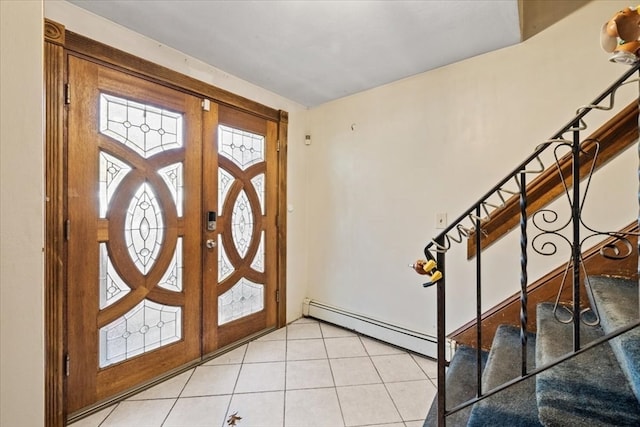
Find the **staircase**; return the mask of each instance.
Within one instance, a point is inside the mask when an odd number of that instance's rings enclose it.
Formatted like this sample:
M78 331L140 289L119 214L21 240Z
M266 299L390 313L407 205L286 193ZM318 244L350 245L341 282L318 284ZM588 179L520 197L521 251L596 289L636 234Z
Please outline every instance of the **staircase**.
M545 370L451 415L447 420L447 426L640 426L640 328L636 327L609 341L604 341L553 367ZM600 325L592 326L581 323L580 334L583 348L604 335L637 322L639 317L638 282L630 279L601 276L594 276L589 279L601 317ZM526 348L528 372L553 362L573 351L573 324L557 321L553 303L542 303L537 306L537 333L528 335ZM519 328L503 324L498 329L486 359L482 377L482 394L487 393L507 382L521 376L521 338ZM446 374L448 410L476 396L476 382L468 380L474 376L476 350L463 346L454 355ZM436 426L436 399L423 426Z
M504 426L515 427L538 426L640 426L640 307L637 271L623 275L585 267L584 243L591 238L601 239L599 254L610 261L638 258L638 243L631 244L631 237L639 235L637 231L604 231L584 221L582 210L594 172L614 155L612 149L616 140L633 138L637 145L639 123L636 108L631 129L619 133L616 119L586 138L581 134L587 127L586 116L593 110L613 110L616 89L639 80L630 78L640 70L637 63L592 102L585 106L558 132L538 147L533 153L425 246L425 273L429 276L423 287L435 286L437 299L438 391L423 426ZM483 261L488 255L483 250L507 232L513 231L517 222L519 227L520 277L519 322L506 315L506 302L502 304L503 312L482 313ZM469 333L447 363L446 348L447 266L453 264L447 254L452 245L467 243L467 257L460 265L475 261L476 318L470 322L476 334ZM561 244L570 251L555 300L539 298L541 291L529 302L530 285L527 272L530 256L555 256ZM558 219L566 213L549 209L548 205L561 194L568 203L569 218ZM487 316L501 319L489 347L486 330L496 326ZM553 164L547 169L543 160L553 152ZM529 321L528 312L534 310L536 319ZM608 237L617 243L601 242ZM620 251L617 242L626 248ZM567 154L559 156L560 148Z

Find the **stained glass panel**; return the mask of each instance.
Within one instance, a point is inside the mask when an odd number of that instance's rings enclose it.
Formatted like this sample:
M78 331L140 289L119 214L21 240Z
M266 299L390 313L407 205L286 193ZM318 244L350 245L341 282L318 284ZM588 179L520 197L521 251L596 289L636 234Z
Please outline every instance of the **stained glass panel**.
M106 153L101 151L99 158L99 212L100 218L105 218L109 203L115 191L122 180L132 168L126 163Z
M264 230L261 234L261 238L259 246L256 254L251 265L252 268L259 272L264 272L264 238L265 232L264 234Z
M264 201L265 195L265 186L264 188L265 181L265 177L264 172L255 176L251 181L254 186L259 199L262 214L265 215L265 205Z
M163 276L158 284L158 286L169 290L178 292L182 291L183 281L182 283L183 263L183 259L182 246L183 238L179 237L176 242L176 247L170 264Z
M183 147L183 118L181 114L125 99L102 93L100 97L100 133L110 137L132 149L145 158L148 158L160 152L171 149Z
M150 270L154 263L160 250L164 232L164 224L161 210L156 197L151 188L147 183L143 183L140 187L131 202L127 211L125 221L125 238L129 254L137 268L144 274Z
M221 282L231 274L235 270L231 264L226 252L224 248L224 244L219 234L218 237L218 281Z
M218 324L221 325L240 318L260 311L264 309L264 285L254 283L244 278L226 292L218 297Z
M218 178L218 212L223 215L223 204L231 185L235 181L232 175L223 169L219 167Z
M251 239L253 231L253 215L249 201L244 190L241 190L234 205L232 215L232 232L233 240L239 253L243 257L246 255Z
M177 164L170 165L164 168L159 169L158 172L166 183L173 197L174 203L175 203L178 217L182 217L183 213L183 193L184 189L183 174L183 167L182 163L175 163Z
M180 340L182 336L182 308L158 304L145 299L123 316L99 330L99 342L100 364L101 368L120 362Z
M106 243L100 243L99 280L100 309L103 309L116 302L130 292L130 288L122 279L115 270L109 258Z
M265 160L264 153L264 145L265 140L264 136L248 132L222 125L219 125L219 153L230 159L239 166L243 170L254 164L261 162Z

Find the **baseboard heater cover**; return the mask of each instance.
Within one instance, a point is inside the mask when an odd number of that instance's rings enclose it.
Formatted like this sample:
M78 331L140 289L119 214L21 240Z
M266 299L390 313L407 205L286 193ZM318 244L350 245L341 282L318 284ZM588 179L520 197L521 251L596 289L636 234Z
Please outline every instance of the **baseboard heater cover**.
M362 334L431 358L437 358L437 337L426 334L389 323L311 299L305 299L303 303L303 315L324 321ZM451 347L447 345L447 349Z

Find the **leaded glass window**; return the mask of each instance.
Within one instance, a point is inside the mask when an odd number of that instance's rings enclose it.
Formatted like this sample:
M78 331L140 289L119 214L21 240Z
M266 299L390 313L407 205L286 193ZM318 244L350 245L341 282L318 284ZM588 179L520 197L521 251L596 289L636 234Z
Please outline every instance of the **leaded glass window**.
M144 158L148 158L158 153L170 149L183 147L183 118L181 114L107 94L101 93L100 98L100 133L110 137L132 149Z
M233 239L239 254L243 257L246 255L251 239L253 231L253 213L244 189L239 194L232 211L232 229Z
M218 323L221 325L264 309L264 285L254 283L243 277L239 282L226 292L218 297Z
M265 234L264 231L261 234L260 243L256 254L251 265L252 268L259 272L264 272L264 262L265 258L264 253L264 238Z
M99 267L100 305L99 304L101 310L116 302L130 292L130 288L122 279L118 274L112 264L109 258L106 243L100 243L99 254L100 254Z
M181 292L183 287L182 275L183 271L183 257L182 246L183 238L179 237L176 243L176 247L171 261L163 276L158 284L158 286L172 291Z
M183 174L183 167L182 163L175 163L177 164L170 165L164 168L159 169L158 172L167 185L173 198L175 204L178 217L182 217L183 213L183 193L184 189Z
M182 336L182 308L154 303L149 300L145 299L123 316L111 323L101 328L99 332L100 342L100 367L103 368L112 364L120 362L163 346L180 340Z
M233 176L222 168L219 168L218 177L218 212L223 212L223 206L225 199L234 180Z
M244 170L250 166L265 160L264 152L265 144L265 140L264 136L248 132L222 125L219 125L219 152L223 155L231 160Z
M100 218L105 218L112 197L120 183L132 168L128 164L113 156L101 151L99 158L99 212Z
M266 214L265 213L265 200L264 202L265 194L265 176L263 172L254 177L251 181L254 187L259 199L261 210L262 215Z
M162 213L156 197L149 184L143 183L138 190L132 200L126 213L125 226L125 238L129 254L137 268L144 274L148 273L155 261L157 257L161 247L164 231L164 226Z
M231 274L234 270L222 243L222 240L219 234L218 239L218 281L221 282Z

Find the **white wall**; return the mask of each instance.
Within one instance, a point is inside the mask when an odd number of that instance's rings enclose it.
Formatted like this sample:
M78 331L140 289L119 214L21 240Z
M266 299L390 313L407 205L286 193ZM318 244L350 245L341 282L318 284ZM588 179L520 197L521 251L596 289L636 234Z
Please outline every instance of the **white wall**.
M288 174L290 178L287 184L288 216L287 265L287 321L292 321L302 316L302 301L306 293L305 273L306 265L305 249L307 240L303 232L306 222L304 179L299 178L304 176L306 159L303 150L307 109L296 103L208 65L196 59L89 12L65 1L53 0L46 0L44 4L46 17L64 25L66 29L119 49L223 89L273 108L287 111L289 115L288 140Z
M310 110L309 127L314 143L305 149L308 162L307 202L309 251L309 295L311 299L431 335L435 335L435 288L422 289L422 279L406 266L422 255L423 246L440 232L434 228L436 213L447 213L449 221L456 218L513 169L541 143L565 125L579 107L591 101L629 68L608 62L609 55L599 48L599 29L610 16L628 3L624 1L591 2L564 20L523 43L326 104ZM484 254L485 309L519 289L519 244L516 235L505 238ZM466 245L458 245L447 258L448 326L449 332L469 320L475 309L475 265L463 262ZM606 180L600 187L617 198L628 195L629 206L605 213L601 206L591 206L616 229L630 223L637 214L637 157L632 149L620 161L631 168L624 173L622 167L597 178ZM550 265L547 260L531 263L529 283L561 262L557 259ZM624 107L637 97L637 84L618 97L618 106ZM589 122L590 132L600 126L602 114Z
M43 145L43 36L42 1L0 1L0 88L0 180L2 184L0 197L0 426L43 426L44 414L44 320L43 297L43 196L44 192Z

